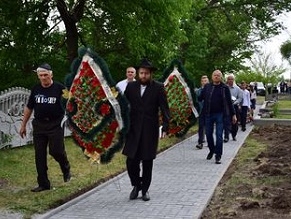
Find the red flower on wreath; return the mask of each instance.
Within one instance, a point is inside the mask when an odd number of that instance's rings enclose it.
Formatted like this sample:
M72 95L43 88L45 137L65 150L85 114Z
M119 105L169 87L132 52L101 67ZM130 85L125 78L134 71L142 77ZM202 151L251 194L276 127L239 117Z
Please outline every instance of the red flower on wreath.
M170 75L172 76L168 76L170 77L168 78L169 82L172 82L174 78L174 75Z
M94 77L91 82L91 85L94 87L100 86L100 83L98 79Z
M111 109L110 105L109 105L105 103L103 103L100 107L100 113L102 116L106 116L106 115L110 114L110 107Z
M66 107L66 108L68 112L72 112L74 108L73 104L70 102L69 101Z
M101 143L104 148L108 148L111 144L114 137L114 134L112 133L107 133L103 141L101 142L103 143Z
M117 121L115 119L110 125L110 127L109 127L112 132L113 130L113 132L117 129L118 125Z
M103 89L99 89L97 93L97 95L98 95L100 99L102 99L106 97L106 95Z

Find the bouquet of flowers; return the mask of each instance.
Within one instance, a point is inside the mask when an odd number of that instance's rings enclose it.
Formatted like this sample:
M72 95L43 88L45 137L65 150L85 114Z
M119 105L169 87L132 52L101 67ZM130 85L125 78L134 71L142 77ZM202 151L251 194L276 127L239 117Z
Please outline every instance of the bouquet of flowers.
M123 98L112 85L113 83L108 76L108 72L103 63L100 64L100 57L97 59L92 58L92 53L86 53L83 57L77 72L72 81L68 95L66 106L66 110L70 127L72 131L72 137L79 146L83 148L84 153L94 161L105 163L110 161L114 153L121 149L125 132L125 120L127 104L122 103Z

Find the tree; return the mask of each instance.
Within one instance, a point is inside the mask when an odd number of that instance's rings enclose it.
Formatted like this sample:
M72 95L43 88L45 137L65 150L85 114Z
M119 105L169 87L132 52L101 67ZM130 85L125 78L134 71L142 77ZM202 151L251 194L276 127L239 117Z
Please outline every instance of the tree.
M284 59L285 58L289 63L291 67L291 40L285 42L281 45L280 50L280 51ZM290 76L289 80L291 80L291 73L290 71Z
M291 40L289 40L285 42L281 45L280 50L281 53L283 57L284 58L290 63L291 66Z
M79 23L83 16L86 0L79 0L74 3L74 1L70 1L69 8L67 5L65 1L63 0L57 0L56 2L56 6L60 14L61 19L64 23L66 31L66 37L67 53L68 57L67 58L70 64L78 55L78 53L77 53L79 45L78 42L79 36L77 27L77 23L78 21Z
M188 39L186 43L181 45L181 55L185 63L186 68L191 70L193 77L199 78L203 74L210 74L215 68L219 68L224 71L234 70L238 71L245 68L242 64L244 59L249 59L255 50L255 46L254 42L268 38L279 33L283 26L276 20L276 16L286 11L290 11L291 6L290 2L284 1L274 1L266 3L264 0L252 1L248 0L236 1L224 1L214 0L212 1L195 1L190 19L183 21L183 27L186 32Z
M246 83L255 82L263 82L264 80L264 78L262 74L258 72L256 72L252 70L242 70L240 71L235 73L235 81L238 83L242 83L240 82L245 81Z
M29 72L42 62L48 62L53 65L56 79L62 79L69 70L70 63L77 55L78 47L82 45L92 47L98 54L104 58L109 66L114 78L121 79L127 66L136 64L140 58L147 56L160 70L154 75L158 78L174 57L183 61L184 66L193 78L198 78L202 74L210 74L214 68L220 68L224 71L242 69L242 60L248 57L253 53L255 41L265 39L278 33L281 27L275 17L283 12L291 10L291 2L287 1L243 0L239 1L231 0L183 0L179 1L161 0L157 1L147 0L135 0L129 1L117 0L113 1L101 0L58 0L54 1L44 0L17 0L13 1L4 0L0 2L0 23L2 30L0 37L0 61L1 81L9 80L9 83L2 83L1 86L22 85L31 83L32 76ZM66 30L60 30L59 25L62 21Z
M252 66L250 67L254 70L253 71L258 73L263 76L262 80L261 81L265 84L272 83L273 85L278 83L280 81L280 77L283 73L287 71L287 70L282 64L279 66L275 65L272 61L272 54L268 53L270 54L257 54L257 56L251 60Z
M46 0L38 1L29 1L15 0L17 1L2 0L0 3L0 23L1 27L0 42L0 82L0 90L13 86L22 86L30 88L32 84L36 81L36 77L32 72L39 64L45 62L54 63L58 63L57 59L63 59L63 54L58 50L54 50L54 43L59 40L60 33L51 31L49 23L50 11L51 10L50 1ZM54 77L58 78L58 74L56 73ZM54 71L61 73L64 71Z
M89 8L99 7L87 12L86 25L82 25L84 36L84 40L90 43L96 50L110 65L110 69L117 80L124 76L124 69L129 65L134 65L138 63L141 58L146 57L150 59L159 69L155 75L158 79L162 72L172 59L176 57L178 45L185 40L184 32L180 26L180 19L188 15L192 1L188 0L174 1L161 0L157 1L140 0L130 1L117 0L109 2L107 0L105 4L93 5Z

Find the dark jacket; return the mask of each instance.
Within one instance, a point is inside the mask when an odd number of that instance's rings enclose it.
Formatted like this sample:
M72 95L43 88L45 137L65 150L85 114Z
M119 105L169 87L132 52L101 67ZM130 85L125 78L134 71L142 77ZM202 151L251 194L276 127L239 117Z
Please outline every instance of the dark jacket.
M231 94L228 86L225 84L221 82L219 86L222 97L223 102L220 104L223 104L223 112L224 116L231 116L235 115L235 111L233 106L231 98ZM200 95L198 98L199 101L203 101L204 99L203 112L205 115L209 115L211 111L210 106L211 108L211 101L214 88L214 87L213 83L207 83L202 90Z
M159 133L159 109L161 110L161 114L163 119L162 130L167 132L169 127L170 112L163 84L153 81L147 86L142 97L141 96L141 85L139 81L129 82L124 93L130 104L130 126L129 131L126 137L125 145L122 153L127 156L131 158L137 158L143 160L150 160L155 158L157 150L158 145Z

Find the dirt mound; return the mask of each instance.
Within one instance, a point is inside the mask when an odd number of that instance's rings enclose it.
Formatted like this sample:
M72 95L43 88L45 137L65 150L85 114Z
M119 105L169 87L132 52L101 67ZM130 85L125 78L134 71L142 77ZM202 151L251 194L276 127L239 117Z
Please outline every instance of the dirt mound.
M263 127L255 128L250 135L250 139L266 145L265 149L252 156L250 154L248 162L241 164L239 158L234 160L229 169L221 181L209 205L202 216L203 219L210 218L224 219L229 218L243 219L276 218L291 218L291 130L291 126L279 126L275 125L268 127ZM248 146L246 143L241 149L247 151Z

